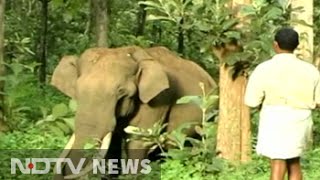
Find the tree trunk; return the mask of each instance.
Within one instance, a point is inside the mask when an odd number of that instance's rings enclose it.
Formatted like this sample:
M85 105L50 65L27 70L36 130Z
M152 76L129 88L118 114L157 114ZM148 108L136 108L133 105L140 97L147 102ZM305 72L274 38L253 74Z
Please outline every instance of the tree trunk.
M292 0L291 2L292 8L304 7L303 8L303 12L297 11L293 11L291 14L292 25L293 25L295 29L299 32L300 36L300 44L297 49L295 53L301 58L311 63L314 63L313 54L313 39L314 35L313 28L308 26L304 24L298 23L298 21L303 21L309 25L313 26L313 0Z
M298 21L303 21L309 25L313 26L313 0L292 0L291 2L292 8L294 8L303 7L303 11L302 13L298 11L293 11L291 14L291 20L295 30L299 33L300 37L300 43L295 53L297 56L306 61L315 64L318 68L319 66L319 58L315 58L313 57L314 49L313 45L314 37L313 27L310 27L304 24L298 23ZM309 143L310 146L313 142L313 135L311 135L309 140L310 144Z
M42 5L41 14L42 17L41 22L42 27L41 30L40 46L39 59L41 66L40 64L39 71L39 81L41 85L45 84L46 82L46 75L47 57L47 36L48 18L48 6L49 0L41 0Z
M162 36L162 29L157 22L153 22L151 34L152 36L152 41L156 43L154 44L161 44Z
M215 47L213 50L214 54L218 57L220 61L219 82L220 93L219 110L219 117L217 135L217 151L219 151L221 157L234 162L248 162L251 158L251 136L250 113L250 109L244 103L244 95L247 82L247 79L242 72L235 78L232 77L232 72L233 66L228 66L225 62L225 58L236 50L241 49L236 45L231 45L232 46L236 47L231 49ZM247 4L251 2L248 0L238 0L232 2L229 7L231 7L236 10L236 16L242 21L246 20L237 11L242 4ZM241 28L241 24L237 27Z
M141 5L140 4L139 9L137 16L137 21L136 36L142 36L144 33L146 19L147 13L145 9L145 5Z
M5 22L4 24L5 18L4 19L5 13L5 0L0 0L0 77L4 77L6 75L4 63L4 40ZM4 109L5 111L4 95L2 94L0 94L0 107L1 105L0 112L0 131L4 131L7 130L8 127L6 125L4 121L5 114ZM0 81L0 91L3 92L4 92L4 81Z
M178 48L177 52L181 54L185 53L184 52L184 31L182 27L184 23L184 19L181 19L178 29L178 35L177 39L178 43Z
M233 80L231 74L232 67L228 66L223 62L220 66L220 75L219 86L220 90L219 119L218 124L217 145L217 149L221 154L223 158L233 161L240 161L245 162L250 160L251 146L250 116L250 112L248 107L244 105L244 96L245 88L247 83L247 79L242 74Z
M91 0L91 8L93 8L91 15L94 15L94 22L95 36L96 46L101 47L107 47L107 36L108 26L107 7L107 1L105 0Z

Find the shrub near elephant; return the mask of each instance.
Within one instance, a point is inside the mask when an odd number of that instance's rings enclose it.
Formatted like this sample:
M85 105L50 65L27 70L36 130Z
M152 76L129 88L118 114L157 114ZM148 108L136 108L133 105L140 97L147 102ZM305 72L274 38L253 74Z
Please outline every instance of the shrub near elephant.
M73 162L78 163L80 158L78 153L72 149L83 149L86 143L91 139L99 139L101 143L101 153L105 155L107 150L115 146L121 146L121 140L123 129L128 125L146 129L152 127L156 122L161 121L168 123L167 131L171 131L186 122L196 122L201 123L202 113L200 108L194 104L190 103L186 104L176 104L177 99L184 96L193 95L201 95L201 88L197 85L203 81L206 93L218 88L216 84L209 74L196 64L191 61L180 58L172 52L163 47L156 47L145 49L135 46L115 48L92 48L85 51L79 58L75 56L67 56L63 57L53 73L51 84L70 97L76 99L78 103L78 107L75 118L75 130L64 151L61 156L71 158ZM137 140L127 142L127 158L142 159L146 157L148 148L143 147L144 142ZM70 169L64 168L63 175L56 175L56 179L75 178L89 172L89 164L79 175L71 175ZM191 128L187 133L191 136L195 133Z

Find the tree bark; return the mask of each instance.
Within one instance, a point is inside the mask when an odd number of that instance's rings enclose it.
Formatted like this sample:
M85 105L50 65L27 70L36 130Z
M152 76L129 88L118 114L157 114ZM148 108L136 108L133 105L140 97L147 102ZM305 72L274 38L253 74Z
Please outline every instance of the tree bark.
M315 64L318 68L319 66L319 58L313 56L314 54L314 40L314 36L313 27L307 26L309 25L313 25L313 5L314 1L312 0L292 0L291 3L292 8L304 7L303 8L303 12L301 13L302 12L293 11L291 14L291 20L295 30L299 33L300 38L299 39L300 42L298 47L295 53L298 57L306 61ZM311 135L309 140L309 144L310 146L313 142L313 135ZM303 21L308 24L308 25L299 23L296 21Z
M39 72L39 81L41 85L42 85L46 83L46 77L47 59L47 41L48 17L48 6L49 0L41 0L42 5L41 12L42 16L41 23L42 28L41 29L40 46L39 59L40 63Z
M250 116L250 112L248 107L244 105L244 94L247 82L246 76L240 75L236 79L232 79L231 73L232 67L225 64L226 63L221 63L220 68L220 78L219 82L220 94L218 130L217 139L217 149L222 157L229 160L237 162L238 161L246 162L246 161L250 160L251 148L251 143Z
M146 19L147 13L145 9L145 5L139 5L139 10L137 16L137 21L136 36L142 36L144 33Z
M4 41L5 35L4 37L5 27L5 17L4 19L5 13L5 0L0 0L0 77L4 77L6 74L4 63ZM0 131L4 131L7 130L8 127L6 125L4 121L5 115L5 110L4 95L2 94L0 94L0 107L1 105L0 114ZM0 91L3 92L4 92L4 81L0 81Z
M177 52L181 54L185 53L184 52L184 31L182 27L184 23L184 19L181 19L178 29L178 35L177 39L178 43L178 48Z
M232 77L232 66L228 66L225 62L225 58L235 51L240 49L239 45L231 44L234 47L228 49L229 46L223 47L214 47L213 50L214 54L220 59L219 84L220 91L219 110L219 117L217 135L217 151L219 151L222 158L235 162L248 162L251 158L251 134L250 109L244 103L244 95L247 82L247 78L243 72L235 78ZM229 6L236 10L236 16L242 21L246 21L237 10L241 5L250 3L250 0L234 0ZM237 27L241 29L241 24Z
M107 9L107 5L108 5L106 0L91 0L91 8L93 8L91 15L94 15L94 22L95 36L96 46L101 47L107 47L107 40L108 24Z
M304 7L303 8L303 12L297 11L293 11L291 14L292 25L293 25L295 30L300 34L300 43L295 53L301 58L311 63L314 63L315 61L313 58L313 39L314 35L313 28L304 24L296 22L299 21L303 21L309 25L313 26L313 0L292 0L291 2L292 8Z

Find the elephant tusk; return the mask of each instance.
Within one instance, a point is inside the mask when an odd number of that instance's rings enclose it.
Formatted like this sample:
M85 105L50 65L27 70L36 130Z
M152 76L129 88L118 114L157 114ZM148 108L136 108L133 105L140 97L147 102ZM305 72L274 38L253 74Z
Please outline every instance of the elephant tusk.
M71 149L74 143L75 139L75 134L73 133L68 142L64 148L64 149L60 156L59 155L59 160L57 161L62 161L62 159L66 158L70 152ZM54 174L56 174L56 168L57 164L61 164L62 167L63 165L64 164L57 162L53 170Z
M112 134L110 131L103 139L101 145L100 150L98 155L98 159L99 161L103 158L104 158L109 148L111 142ZM93 169L93 164L91 161L82 171L77 174L70 175L64 176L64 179L73 179L78 178L87 174Z

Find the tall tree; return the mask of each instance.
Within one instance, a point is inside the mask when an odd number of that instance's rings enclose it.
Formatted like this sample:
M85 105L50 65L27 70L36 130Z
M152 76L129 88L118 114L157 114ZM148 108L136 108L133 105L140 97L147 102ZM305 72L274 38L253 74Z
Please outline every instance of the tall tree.
M220 59L219 81L220 93L219 116L217 136L217 150L221 152L221 156L226 159L236 161L246 161L250 160L251 147L250 138L251 140L250 119L250 112L248 107L244 105L244 95L247 79L241 66L241 64L236 64L232 66L228 65L225 60L228 56L242 48L237 44L239 43L234 41L223 47L214 48L214 53ZM229 5L233 9L238 9L243 4L250 4L251 0L233 0ZM231 75L237 65L238 67L238 76L234 77ZM244 20L238 12L236 15L240 20Z
M185 19L183 15L183 13L181 13L181 18L178 23L178 32L177 39L178 45L177 52L181 54L183 54L184 53L185 39L184 40L185 30L183 28ZM187 5L186 0L184 0L181 2L185 5Z
M141 4L140 3L138 12L137 17L137 24L136 31L135 35L138 36L142 36L144 32L146 19L147 13L145 9L146 6L143 4Z
M320 5L320 1L314 1L313 16L314 28L313 28L315 36L314 35L314 39L319 39L320 35ZM320 42L318 41L314 41L314 59L315 59L314 63L319 70L320 68Z
M184 19L182 18L179 23L178 30L178 34L177 39L178 45L177 52L181 54L185 53L184 52L184 34L185 32L182 27L183 27L184 23Z
M105 47L109 44L107 44L108 21L107 12L108 0L91 0L90 4L91 12L91 19L94 19L94 30L96 46L101 47Z
M292 8L294 9L302 7L302 13L301 10L292 11L291 16L292 25L293 25L295 29L299 32L300 36L300 43L298 49L296 53L302 58L307 61L313 63L315 62L313 58L313 49L314 49L313 45L314 39L313 41L314 36L313 27L312 28L313 22L313 6L314 0L292 0L291 3ZM305 23L300 23L303 22Z
M5 22L4 24L5 18L4 20L5 12L5 0L0 0L0 77L4 77L6 73L5 71L4 60L4 41L5 35L4 37L5 26ZM3 94L0 94L0 107L1 105L0 114L0 131L2 131L6 129L6 126L4 122L4 104L4 98ZM0 81L0 91L3 92L4 90L4 81Z
M42 85L43 84L46 82L46 77L47 59L47 43L48 25L48 5L50 1L51 0L41 0L42 5L41 10L41 32L40 39L39 58L40 63L39 72L39 81Z
M302 58L302 59L314 64L318 67L319 67L319 58L315 57L314 59L314 31L312 26L313 24L313 5L314 1L312 0L292 0L291 5L293 9L298 8L302 8L302 13L299 11L292 11L291 14L291 20L293 27L294 25L295 30L297 30L300 36L300 43L295 53ZM311 135L309 141L311 146L313 140L312 135Z

